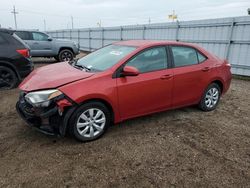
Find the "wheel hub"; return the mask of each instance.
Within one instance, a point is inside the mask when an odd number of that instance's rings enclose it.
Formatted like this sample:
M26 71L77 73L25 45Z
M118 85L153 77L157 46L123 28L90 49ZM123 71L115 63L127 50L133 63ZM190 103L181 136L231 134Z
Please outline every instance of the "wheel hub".
M213 87L214 88L209 89L206 94L205 103L208 108L212 108L217 104L219 97L219 92L217 88Z
M106 121L106 119L105 115L100 109L92 108L91 108L82 113L79 117L77 123L77 130L78 132L81 136L91 138L97 136L103 132Z

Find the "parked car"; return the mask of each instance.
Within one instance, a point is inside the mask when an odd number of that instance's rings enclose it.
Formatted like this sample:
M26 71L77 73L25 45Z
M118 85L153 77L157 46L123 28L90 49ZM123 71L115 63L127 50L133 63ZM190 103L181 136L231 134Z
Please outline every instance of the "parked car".
M204 111L210 111L215 109L219 102L221 95L225 93L229 88L231 79L230 64L226 61L220 59L201 48L195 45L178 42L162 41L128 41L118 42L98 50L78 60L42 67L36 70L23 81L20 86L21 94L16 106L21 117L31 125L49 134L56 133L64 136L68 129L79 141L89 141L99 138L107 129L109 125L123 121L132 118L166 110L178 108L191 105L197 105Z
M20 38L19 38L14 34L12 30L2 29L0 29L0 90L5 89L11 89L17 86L17 84L33 70L33 64L30 58L28 46L23 43Z
M58 61L62 62L63 61L67 61L72 60L78 53L79 55L79 44L73 41L68 40L56 39L52 38L48 35L45 33L37 31L16 31L15 33L30 47L31 51L31 55L34 57L53 57Z

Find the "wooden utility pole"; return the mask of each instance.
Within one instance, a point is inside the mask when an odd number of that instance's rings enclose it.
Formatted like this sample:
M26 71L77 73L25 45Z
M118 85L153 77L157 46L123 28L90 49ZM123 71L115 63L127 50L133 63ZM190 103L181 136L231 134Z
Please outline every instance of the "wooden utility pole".
M14 5L13 7L13 11L10 13L13 13L14 17L15 27L15 29L17 29L17 25L16 14L18 14L18 11L17 13Z

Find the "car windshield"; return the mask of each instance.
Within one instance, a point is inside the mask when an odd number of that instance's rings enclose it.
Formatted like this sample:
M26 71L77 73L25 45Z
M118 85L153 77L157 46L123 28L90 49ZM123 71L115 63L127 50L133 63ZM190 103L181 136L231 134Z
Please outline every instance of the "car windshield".
M123 58L134 50L136 49L136 47L126 46L114 45L110 45L96 51L89 54L78 60L76 64L79 66L85 67L91 71L102 71L106 70L110 68L117 63Z

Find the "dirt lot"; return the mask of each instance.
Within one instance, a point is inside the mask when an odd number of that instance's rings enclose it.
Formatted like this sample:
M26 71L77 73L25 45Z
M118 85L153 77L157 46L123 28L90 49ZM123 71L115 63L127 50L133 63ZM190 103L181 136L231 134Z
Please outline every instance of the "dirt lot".
M18 96L18 89L10 91L0 91L0 187L7 187L209 187L250 187L250 81L233 80L230 91L223 97L216 111L206 113L192 107L160 113L145 117L130 120L110 128L106 134L99 140L88 143L80 143L71 138L59 138L46 136L31 129L18 117L14 107ZM35 66L41 66L45 64L38 64ZM37 59L37 63L43 62Z

